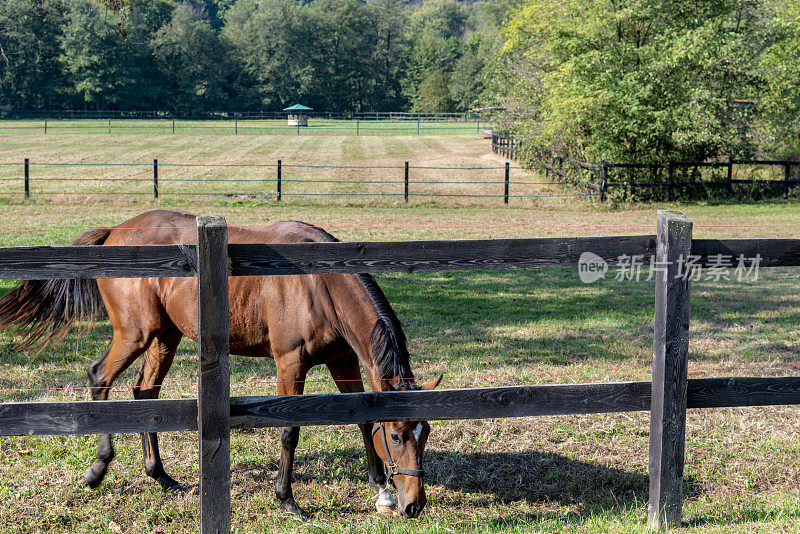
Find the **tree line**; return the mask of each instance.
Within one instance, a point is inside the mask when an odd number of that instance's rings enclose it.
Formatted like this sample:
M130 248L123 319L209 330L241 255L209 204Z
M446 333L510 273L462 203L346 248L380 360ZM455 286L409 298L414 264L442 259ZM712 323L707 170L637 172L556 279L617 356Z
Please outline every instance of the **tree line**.
M421 2L381 0L0 0L0 106L14 109L221 110L279 109L298 102L325 111L397 111L448 112L468 110L482 98L493 53L499 48L499 29L514 0L489 0L462 2L455 0L425 0Z

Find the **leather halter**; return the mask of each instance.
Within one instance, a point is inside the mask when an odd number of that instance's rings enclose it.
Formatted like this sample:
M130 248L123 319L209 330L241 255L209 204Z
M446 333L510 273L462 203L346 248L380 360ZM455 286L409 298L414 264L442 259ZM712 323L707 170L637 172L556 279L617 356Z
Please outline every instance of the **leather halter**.
M387 468L389 481L392 481L394 475L398 474L410 476L421 477L424 475L424 470L418 469L410 469L399 466L394 462L389 451L384 423L374 423L372 434L373 436L380 431L381 433L382 441L386 457L384 463Z

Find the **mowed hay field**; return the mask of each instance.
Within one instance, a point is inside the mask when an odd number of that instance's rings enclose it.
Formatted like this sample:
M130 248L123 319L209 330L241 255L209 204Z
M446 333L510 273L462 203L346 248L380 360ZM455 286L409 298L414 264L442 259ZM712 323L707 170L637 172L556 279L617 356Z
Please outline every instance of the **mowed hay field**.
M274 199L277 191L277 163L281 160L282 200L287 201L321 198L328 204L365 203L396 203L404 201L404 165L409 164L409 199L411 203L439 202L491 205L503 204L505 162L487 150L491 142L480 138L473 132L468 135L269 135L265 134L235 135L203 130L203 135L179 134L167 135L102 134L84 135L56 134L0 135L0 194L14 196L24 192L24 158L30 159L30 190L33 197L68 194L80 197L102 194L141 197L153 196L153 159L158 159L159 196L218 196L230 199ZM532 205L542 198L569 198L577 196L575 192L555 191L541 183L541 179L512 164L509 177L511 202L518 205Z
M361 436L354 427L303 428L296 463L294 495L314 517L305 523L286 516L272 494L280 443L275 429L232 432L233 526L238 532L632 532L645 531L649 414L633 413L434 423L425 462L429 503L420 520L408 521L377 516L367 481ZM586 286L573 270L559 270L392 274L376 277L405 326L417 375L422 381L444 372L444 387L635 380L649 380L652 348L653 282L621 282L609 278ZM695 237L800 237L800 205L788 203L606 207L575 198L548 197L526 205L462 204L447 200L413 204L298 199L283 203L262 197L119 197L74 195L6 198L0 206L2 246L66 244L83 228L112 225L145 210L168 207L225 216L230 225L262 225L285 219L305 220L322 226L344 240L487 238L654 233L657 208L682 209L695 222ZM0 438L0 532L196 532L199 500L194 489L183 495L166 495L143 473L139 436L121 435L116 437L117 455L104 484L95 491L82 487L82 473L95 460L95 437ZM800 522L800 410L791 406L693 411L688 412L683 530L690 532L792 532ZM314 137L299 148L295 139L211 136L147 138L138 136L48 138L0 138L0 160L76 158L242 161L266 158L347 164L368 160L415 160L419 165L459 166L475 160L498 167L503 161L490 153L487 142L471 138ZM761 270L757 281L702 280L693 284L689 376L797 376L800 366L800 269ZM85 367L103 351L110 336L108 322L101 322L90 334L74 331L59 345L38 353L16 350L14 335L0 333L0 400L87 400ZM192 486L197 480L196 433L162 433L161 446L166 469L178 480ZM275 367L270 359L232 358L232 395L275 393ZM193 398L196 391L196 344L184 340L161 396ZM306 392L334 392L334 386L324 369L312 371ZM111 398L129 398L135 369L127 370ZM562 192L548 184L542 191ZM2 282L2 293L15 283Z

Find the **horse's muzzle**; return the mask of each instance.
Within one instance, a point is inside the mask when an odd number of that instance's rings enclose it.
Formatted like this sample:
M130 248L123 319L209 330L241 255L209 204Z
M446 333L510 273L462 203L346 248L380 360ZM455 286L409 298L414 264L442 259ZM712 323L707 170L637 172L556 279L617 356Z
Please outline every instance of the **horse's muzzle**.
M408 518L414 518L418 517L422 510L424 505L421 506L415 503L410 503L403 509L399 510L402 516Z

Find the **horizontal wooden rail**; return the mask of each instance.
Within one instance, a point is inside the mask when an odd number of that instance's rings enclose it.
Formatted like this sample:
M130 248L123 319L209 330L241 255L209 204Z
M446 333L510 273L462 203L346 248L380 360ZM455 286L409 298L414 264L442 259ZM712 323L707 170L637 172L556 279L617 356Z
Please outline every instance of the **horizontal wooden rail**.
M689 379L688 384L688 391L687 408L708 408L735 407L800 404L800 377L783 377L779 378L763 377L752 378L748 377L738 377L736 378L719 378Z
M450 420L645 411L650 409L650 381L633 382L522 386L406 392L307 395L297 396L231 397L231 428L352 424L385 420ZM144 400L0 403L0 436L65 435L183 431L197 431L197 399L162 400ZM707 408L800 404L800 377L782 378L721 378L689 379L688 384L688 408Z
M76 401L70 402L25 402L0 404L0 435L8 436L13 435L66 435L155 432L197 430L197 399L161 399L153 400Z
M348 273L361 273L565 267L577 265L580 255L588 250L614 264L621 255L652 255L655 247L654 236L616 236L608 237L428 241L292 243L264 244L231 244L229 248L231 276ZM140 246L22 247L0 248L0 279L166 277L195 276L196 250L195 245L146 245Z
M82 278L180 277L195 277L196 250L194 246L168 245L148 245L126 246L106 245L104 246L75 246L53 247L48 246L28 247L8 247L0 248L0 279L24 280L29 279Z
M356 394L252 397L239 397L231 400L231 413L232 427L245 428L277 426L292 426L352 424L374 421L452 420L639 411L649 409L650 382L608 383L526 386Z
M277 244L268 246L251 244L230 245L229 250L233 275L264 275L330 273L361 273L541 268L577 266L582 252L591 252L616 265L620 255L641 255L649 258L655 251L655 236L631 236L564 238L512 239L432 241L364 242Z
M693 255L701 256L700 264L707 266L714 263L714 256L720 255L732 258L735 267L737 258L741 255L750 260L760 255L760 267L796 266L800 266L800 239L777 239L767 238L765 239L693 239L691 251Z
M576 267L583 252L592 252L613 265L618 264L620 256L638 256L648 262L655 250L655 237L650 235L600 237L430 241L239 244L229 245L230 274L234 276L351 273L363 273ZM14 247L0 248L0 279L103 278L148 277L195 277L196 249L195 245L143 245L133 246ZM800 265L800 239L695 239L692 245L692 253L701 256L700 265L713 263L707 256L722 254L737 258L740 254L748 258L761 255L761 267Z

